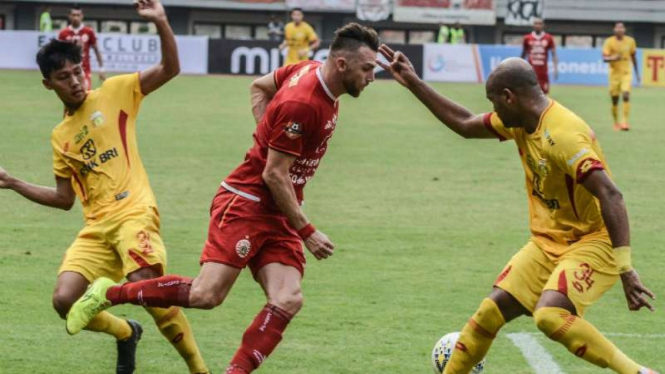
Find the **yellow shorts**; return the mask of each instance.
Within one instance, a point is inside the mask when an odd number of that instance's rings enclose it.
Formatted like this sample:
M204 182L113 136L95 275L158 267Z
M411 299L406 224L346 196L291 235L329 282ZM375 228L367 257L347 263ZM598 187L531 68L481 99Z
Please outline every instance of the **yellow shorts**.
M121 212L96 223L87 225L83 228L67 251L60 267L59 273L71 271L79 273L91 282L100 277L107 277L119 281L128 274L145 267L154 267L163 273L166 267L166 250L160 235L160 220L158 210L154 207L141 207Z
M538 301L543 291L550 290L558 291L567 296L575 306L578 316L583 316L585 310L597 300L617 282L619 276L611 245L605 241L595 240L588 240L572 244L570 252L554 260L549 256L532 241L528 243L511 259L495 282L495 286L508 292L520 302L528 311L533 312Z
M614 97L618 96L624 92L630 92L632 87L632 73L627 73L625 74L610 74L609 79L609 87L610 95Z
M296 54L295 56L290 53L288 53L283 65L284 67L287 66L297 64L301 62L309 60L309 57L307 56L301 58Z

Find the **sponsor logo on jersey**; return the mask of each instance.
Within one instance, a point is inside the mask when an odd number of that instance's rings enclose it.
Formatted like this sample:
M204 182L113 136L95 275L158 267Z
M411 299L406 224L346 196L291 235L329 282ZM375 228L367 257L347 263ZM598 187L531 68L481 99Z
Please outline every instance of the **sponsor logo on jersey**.
M129 196L129 191L125 191L116 195L115 196L115 200L118 201L122 200Z
M75 140L75 144L79 144L81 141L85 139L85 138L89 133L88 126L86 125L84 125L79 133L78 132L75 136L74 142Z
M567 164L570 166L574 165L574 163L578 160L584 155L588 153L590 151L586 148L584 148L582 149L572 156L572 158L567 161Z
M236 247L236 251L239 257L242 258L246 258L249 253L251 249L251 244L249 240L248 241L249 237L244 238L246 239L242 239L237 242Z
M302 135L302 125L294 122L290 122L286 125L285 130L286 134L288 138L294 140L298 138Z
M93 140L91 139L90 139L81 147L80 152L84 160L88 160L92 158L96 155L97 152L96 147Z

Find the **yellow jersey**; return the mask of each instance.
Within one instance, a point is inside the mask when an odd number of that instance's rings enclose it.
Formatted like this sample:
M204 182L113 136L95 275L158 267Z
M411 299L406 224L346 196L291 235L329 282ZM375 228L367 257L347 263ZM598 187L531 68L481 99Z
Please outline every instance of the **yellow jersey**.
M307 23L303 21L298 26L293 22L288 23L285 27L284 31L285 39L288 48L287 55L284 66L295 64L309 59L310 44L319 39L313 28Z
M592 129L580 118L571 111L555 101L551 101L549 107L542 115L536 131L530 135L522 128L506 128L496 113L485 114L484 125L501 140L513 139L517 145L526 176L526 187L529 205L532 240L552 258L556 258L568 252L571 245L580 241L594 239L610 242L597 199L581 184L592 170L604 170L610 174L604 155Z
M66 115L62 122L55 127L52 133L51 140L53 151L53 169L56 176L69 179L82 204L85 218L88 223L96 222L105 217L129 208L144 206L156 207L156 201L137 149L136 129L136 120L141 102L144 96L141 91L138 73L113 77L105 81L100 88L89 92L84 102L73 115Z
M616 75L631 74L632 70L631 68L632 60L631 56L636 53L636 42L631 36L625 36L621 39L618 39L615 35L606 39L603 45L603 55L606 56L619 55L621 59L609 63L610 69L610 75Z

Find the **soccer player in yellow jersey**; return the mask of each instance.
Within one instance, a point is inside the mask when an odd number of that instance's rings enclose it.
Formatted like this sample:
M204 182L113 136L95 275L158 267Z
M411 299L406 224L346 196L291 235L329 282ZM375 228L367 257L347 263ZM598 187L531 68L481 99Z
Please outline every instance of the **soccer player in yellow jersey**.
M309 59L309 51L316 49L320 46L320 41L315 31L308 23L304 21L304 14L301 8L294 8L291 12L291 17L292 21L285 26L284 33L284 42L279 46L280 50L287 49L287 55L283 66L293 65Z
M634 362L622 352L583 317L585 311L621 278L629 309L652 308L646 296L655 297L641 282L636 271L632 269L628 218L622 195L612 180L610 171L594 133L584 121L564 106L548 98L539 87L535 72L526 61L514 57L502 62L488 79L486 88L487 96L494 106L494 113L477 115L441 95L419 79L409 61L403 54L382 45L381 51L390 63L381 65L392 73L395 79L410 90L437 118L456 133L466 138L491 138L515 141L525 171L530 213L531 239L508 263L495 282L493 291L481 304L462 331L453 354L444 370L444 374L467 374L486 354L500 328L508 322L521 315L532 315L537 326L546 336L562 344L573 354L600 367L608 367L620 374L656 373Z
M166 253L160 234L160 220L155 199L137 149L136 119L143 98L175 77L180 69L175 39L162 6L157 0L134 1L138 14L156 25L161 42L162 54L161 62L139 73L117 76L106 80L99 89L91 91L85 89L80 47L73 43L54 40L42 48L37 56L45 87L55 92L66 108L65 118L53 130L51 139L56 188L33 185L13 177L0 167L0 188L11 189L38 204L68 210L74 205L76 195L82 201L85 225L66 253L60 268L53 297L53 307L64 320L73 303L81 296L92 281L100 277L108 277L118 280L125 277L130 281L156 278L164 273L166 266ZM163 334L186 361L191 373L209 373L193 337L188 321L179 308L146 308ZM143 331L138 322L121 319L103 311L87 325L86 330L108 334L116 337L118 352L116 374L134 373L136 347Z
M630 111L630 95L633 77L632 74L631 63L634 68L638 83L640 79L636 57L636 42L632 37L625 35L625 25L621 22L616 22L614 29L614 35L606 39L603 46L603 58L605 62L609 63L609 90L612 102L612 113L614 121L614 129L626 131L630 130L628 119ZM623 121L620 121L618 107L620 96L623 100Z

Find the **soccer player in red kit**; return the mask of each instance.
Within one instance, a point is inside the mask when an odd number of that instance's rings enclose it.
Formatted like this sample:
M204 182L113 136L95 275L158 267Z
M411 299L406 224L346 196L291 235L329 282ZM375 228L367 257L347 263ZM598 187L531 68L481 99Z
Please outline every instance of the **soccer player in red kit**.
M526 58L529 63L535 70L539 84L544 93L548 94L550 87L548 72L548 64L549 54L551 51L553 63L554 80L558 80L558 59L556 53L556 45L551 34L544 32L544 21L541 19L535 19L532 32L524 36L523 41L523 48L521 57Z
M94 30L82 23L83 19L83 10L78 6L73 6L70 10L68 18L70 24L59 32L58 39L60 40L73 42L81 46L82 52L82 66L84 73L86 86L86 90L92 90L90 56L90 48L94 50L100 70L99 75L101 81L105 81L106 77L102 57L97 44L97 38Z
M248 266L266 294L267 302L244 334L241 345L227 368L226 374L247 374L255 370L277 346L289 322L302 307L301 281L305 270L305 258L302 242L319 261L333 255L334 244L312 225L301 208L304 186L314 175L337 125L339 98L344 93L357 98L363 89L374 80L379 39L375 31L355 23L351 23L336 31L326 63L307 61L285 67L256 80L251 87L253 112L258 125L254 134L254 145L247 153L244 161L226 178L213 201L208 236L201 258L202 269L195 279L171 275L147 281L117 285L111 280L102 278L94 283L82 298L71 307L66 326L71 334L81 330L95 314L113 305L129 303L137 305L161 307L174 306L204 309L211 309L221 304L244 267Z

